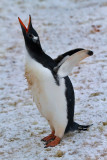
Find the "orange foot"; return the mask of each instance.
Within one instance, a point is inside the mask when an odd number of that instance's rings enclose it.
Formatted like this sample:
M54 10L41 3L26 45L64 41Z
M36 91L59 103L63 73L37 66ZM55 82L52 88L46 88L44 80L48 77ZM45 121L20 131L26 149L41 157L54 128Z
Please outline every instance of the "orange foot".
M45 148L49 147L53 147L60 143L61 139L60 138L56 136L56 138L52 141L48 143L45 147Z
M49 142L51 140L55 139L56 136L53 134L55 134L54 130L51 134L43 138L41 141Z

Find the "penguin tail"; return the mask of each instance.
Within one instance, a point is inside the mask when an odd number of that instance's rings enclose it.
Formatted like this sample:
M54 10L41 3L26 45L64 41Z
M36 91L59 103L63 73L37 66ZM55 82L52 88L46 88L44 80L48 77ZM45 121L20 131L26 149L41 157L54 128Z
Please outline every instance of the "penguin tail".
M81 130L86 131L87 131L89 127L93 125L94 124L88 125L79 125L78 123L74 122L73 123L73 124L70 129L70 131L76 131L74 130L83 131Z

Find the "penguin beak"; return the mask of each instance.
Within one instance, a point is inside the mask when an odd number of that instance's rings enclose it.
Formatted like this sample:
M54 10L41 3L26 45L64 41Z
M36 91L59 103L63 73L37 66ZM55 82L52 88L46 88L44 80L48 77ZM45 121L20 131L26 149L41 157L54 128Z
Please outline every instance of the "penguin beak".
M23 33L24 35L24 33L28 33L29 30L32 25L31 22L31 16L29 14L29 19L28 26L27 28L19 17L18 18L19 22L21 26Z

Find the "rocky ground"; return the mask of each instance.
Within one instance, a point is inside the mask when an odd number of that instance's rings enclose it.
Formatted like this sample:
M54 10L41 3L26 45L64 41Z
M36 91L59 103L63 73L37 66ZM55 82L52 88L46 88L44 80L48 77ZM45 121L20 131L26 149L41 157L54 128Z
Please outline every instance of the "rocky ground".
M107 0L92 0L88 1L82 0L51 0L53 1L45 0L37 0L33 1L25 0L1 0L0 3L0 160L78 160L107 160ZM81 124L93 124L89 131L80 133L76 132L70 133L64 136L60 144L54 148L44 148L44 143L40 140L51 132L48 124L44 118L39 113L35 104L34 105L24 76L24 55L26 52L23 38L20 26L17 18L20 17L27 26L29 14L31 14L34 28L36 29L39 34L43 49L53 58L60 54L72 49L80 47L93 50L94 54L93 56L84 60L74 69L70 78L74 86L76 97L75 116L75 120Z

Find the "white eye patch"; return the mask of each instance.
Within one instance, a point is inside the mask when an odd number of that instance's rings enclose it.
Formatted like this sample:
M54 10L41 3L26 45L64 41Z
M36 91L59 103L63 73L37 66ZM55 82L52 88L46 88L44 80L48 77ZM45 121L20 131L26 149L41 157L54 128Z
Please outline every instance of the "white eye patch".
M34 41L32 42L36 42L38 39L38 37L33 36L32 40Z

